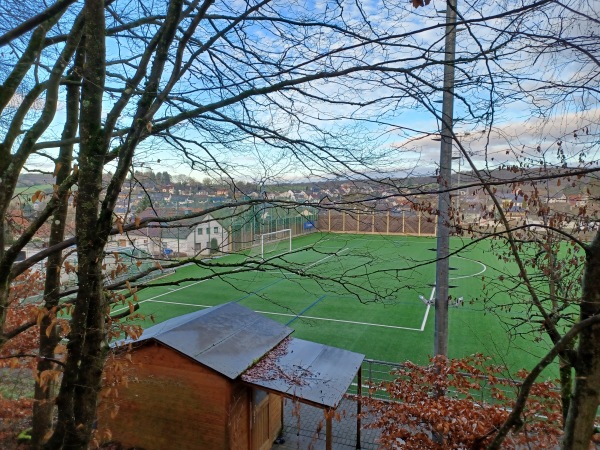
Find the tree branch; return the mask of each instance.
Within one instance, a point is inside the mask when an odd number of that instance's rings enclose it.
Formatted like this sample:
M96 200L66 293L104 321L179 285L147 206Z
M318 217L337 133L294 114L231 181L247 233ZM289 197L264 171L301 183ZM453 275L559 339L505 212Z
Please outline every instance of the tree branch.
M497 433L494 439L487 448L487 450L499 450L504 439L511 429L517 426L520 420L520 416L526 406L526 402L531 388L539 375L560 353L567 349L572 340L583 330L587 327L595 324L600 323L600 315L596 315L580 322L574 325L553 347L536 365L524 380L520 387L520 390L511 413Z

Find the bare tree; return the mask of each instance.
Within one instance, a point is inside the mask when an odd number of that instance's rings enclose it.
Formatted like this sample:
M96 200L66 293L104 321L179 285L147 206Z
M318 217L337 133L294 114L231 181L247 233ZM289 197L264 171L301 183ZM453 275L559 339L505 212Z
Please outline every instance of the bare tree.
M162 3L87 0L83 3L64 0L28 14L0 36L0 45L10 50L9 65L3 66L0 105L4 124L0 154L0 212L6 217L20 173L48 158L56 168L56 187L46 206L13 245L5 245L3 228L0 234L0 325L5 322L10 282L31 265L54 254L48 267L56 267L65 248L76 243L78 283L74 295L67 356L58 399L58 420L46 448L87 448L92 432L108 334L107 314L114 299L110 292L121 285L105 286L102 267L109 235L147 227L155 218L125 223L114 214L118 198L137 166L159 169L179 164L214 181L236 187L236 180L253 176L258 185L277 180L292 172L301 177L375 183L388 189L391 196L426 195L424 186L405 186L400 173L413 171L419 163L412 149L437 136L441 117L436 101L443 89L438 81L444 64L444 26L431 8L413 11L408 4L392 2L377 10L366 4L331 2L315 10L300 2L225 2L172 0ZM547 117L584 85L586 97L572 107L583 113L597 93L593 26L598 12L544 0L518 8L483 2L467 6L458 16L467 33L460 39L456 69L462 74L455 91L460 125L466 132L485 127L488 144L493 126L497 128L499 111L517 102ZM55 227L51 247L18 264L17 255L51 216ZM531 68L532 53L542 61L553 57L579 65L579 72L565 81ZM76 183L76 235L70 239L61 235L65 202ZM494 166L489 144L474 150L461 149L473 169ZM52 311L62 306L55 295L57 278L49 277L46 285L47 329L52 323ZM353 208L370 207L380 194L366 194L342 202ZM554 26L557 19L565 25L582 22L591 27L579 33ZM493 197L493 182L483 174L475 181ZM51 328L41 352L49 355L57 337ZM423 108L435 122L405 119ZM15 330L2 329L0 345L31 323ZM262 199L236 201L233 209L266 202ZM503 224L518 260L519 254L509 223ZM402 158L388 140L402 136ZM161 222L176 223L182 216L160 218ZM41 441L47 425L40 427L36 440ZM347 283L348 288L361 296L360 288ZM584 317L596 313L583 308ZM574 364L576 371L592 371ZM422 207L435 214L435 206ZM196 214L200 219L209 209Z

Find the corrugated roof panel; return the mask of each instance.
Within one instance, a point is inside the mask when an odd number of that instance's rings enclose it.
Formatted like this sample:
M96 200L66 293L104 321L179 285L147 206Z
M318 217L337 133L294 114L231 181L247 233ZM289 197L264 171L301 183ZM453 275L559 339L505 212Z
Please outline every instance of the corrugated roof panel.
M207 313L184 323L163 333L155 338L185 354L197 360L201 354L213 347L218 346L240 331L252 326L258 320L263 317L258 314L233 302L208 309Z
M149 339L151 339L161 335L169 331L180 327L189 322L197 320L200 317L214 310L214 308L219 308L224 305L220 305L215 307L201 310L195 312L172 318L148 328L144 330L142 335L136 340L128 338L110 343L112 348L132 343L139 343Z
M115 346L154 339L207 366L232 379L236 378L245 370L277 345L294 330L235 303L229 303L174 318L146 329L138 341L129 339L113 344Z
M299 398L311 403L327 407L336 407L347 390L364 359L364 355L304 340L290 338L277 348L279 343L292 333L292 329L252 311L235 303L228 303L171 319L146 329L138 341L126 340L113 344L115 346L152 339L157 340L204 365L232 379L243 373L243 379L253 385ZM262 358L257 367L261 370L249 369ZM263 360L270 363L260 366Z
M232 379L236 378L288 336L293 330L258 314L257 320L240 329L215 346L207 349L195 359Z
M286 349L277 348L265 358L271 360L269 364L259 364L242 375L243 380L255 386L292 396L311 403L332 408L336 407L349 387L365 356L361 354L300 339L291 338L281 345Z

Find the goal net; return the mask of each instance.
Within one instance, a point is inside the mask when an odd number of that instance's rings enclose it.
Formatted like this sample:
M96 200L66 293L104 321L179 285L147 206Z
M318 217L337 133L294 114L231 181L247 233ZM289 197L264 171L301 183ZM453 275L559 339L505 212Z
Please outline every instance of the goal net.
M254 244L250 252L250 256L258 256L263 259L274 257L283 254L291 252L292 248L292 237L291 228L263 234L257 236Z

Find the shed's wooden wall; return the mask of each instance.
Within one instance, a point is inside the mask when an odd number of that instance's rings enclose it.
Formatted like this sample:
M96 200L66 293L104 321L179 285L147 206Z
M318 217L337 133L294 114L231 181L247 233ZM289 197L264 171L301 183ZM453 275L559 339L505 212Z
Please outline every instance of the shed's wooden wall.
M120 442L126 447L135 446L150 450L179 449L242 450L246 448L241 442L249 442L248 433L249 423L247 394L243 389L234 387L228 379L169 348L154 343L150 343L130 353L132 362L128 367L130 378L128 385L119 387L118 414L112 419L107 408L100 408L99 419L99 430L109 429L112 434L112 439ZM121 358L121 363L125 363L125 358ZM233 397L239 399L232 402Z
M230 405L230 410L228 426L229 427L230 445L231 450L251 450L250 427L251 389L241 383L237 383L234 389Z
M283 399L281 396L271 393L269 397L270 405L270 427L269 427L271 442L273 442L282 431Z
M268 393L266 397L258 403L253 405L251 435L252 433L252 450L270 450L274 441L280 433L282 428L283 401L282 397L273 393Z

